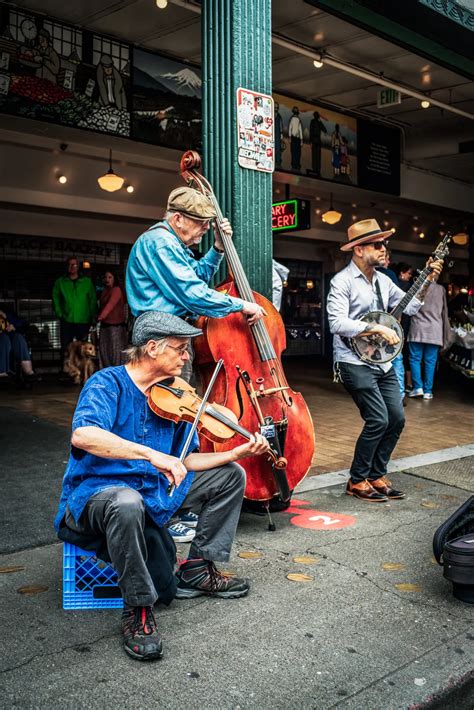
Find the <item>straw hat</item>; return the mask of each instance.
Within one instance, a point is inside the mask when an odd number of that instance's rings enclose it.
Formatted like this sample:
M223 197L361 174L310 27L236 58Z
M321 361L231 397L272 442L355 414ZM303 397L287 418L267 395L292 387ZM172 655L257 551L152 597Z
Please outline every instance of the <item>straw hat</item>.
M354 246L366 244L375 241L392 236L393 232L390 230L386 231L382 231L378 223L375 219L365 219L351 225L348 230L348 243L340 247L341 251L350 251Z

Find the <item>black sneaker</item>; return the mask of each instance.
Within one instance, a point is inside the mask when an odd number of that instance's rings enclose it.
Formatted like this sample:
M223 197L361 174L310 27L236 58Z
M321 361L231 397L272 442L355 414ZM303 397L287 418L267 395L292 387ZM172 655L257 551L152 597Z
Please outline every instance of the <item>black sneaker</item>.
M206 595L224 598L235 598L245 596L249 590L249 585L247 581L243 579L228 577L220 573L215 566L213 562L199 559L200 560L189 560L183 563L177 573L178 583L176 594L176 598L181 599L191 598Z
M161 637L157 629L156 622L152 607L126 607L122 614L122 630L124 642L124 649L129 655L138 660L154 660L162 657L163 653L162 642Z

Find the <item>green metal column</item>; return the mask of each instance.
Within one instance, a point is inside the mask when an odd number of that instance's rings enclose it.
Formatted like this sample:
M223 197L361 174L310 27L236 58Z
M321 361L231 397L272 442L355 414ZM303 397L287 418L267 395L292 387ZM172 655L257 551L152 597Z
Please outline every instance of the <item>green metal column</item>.
M237 158L237 115L236 92L239 87L271 95L271 0L204 0L202 16L203 122L203 141L204 173L211 183L224 213L232 222L236 247L252 288L271 299L271 269L272 247L271 213L272 195L272 174L240 168Z

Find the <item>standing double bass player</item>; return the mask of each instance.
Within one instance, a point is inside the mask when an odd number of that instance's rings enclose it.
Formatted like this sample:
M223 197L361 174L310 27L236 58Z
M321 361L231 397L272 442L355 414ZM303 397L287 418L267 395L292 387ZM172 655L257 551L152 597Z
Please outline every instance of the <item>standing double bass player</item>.
M217 271L223 259L223 246L219 232L215 227L215 243L199 261L195 259L190 247L199 244L216 216L215 208L207 196L190 187L179 187L170 193L164 219L151 227L139 237L132 248L127 267L126 282L127 297L132 313L136 317L147 311L153 310L191 319L203 316L221 319L230 313L241 312L247 316L250 325L265 316L265 311L260 305L221 293L209 287L209 282ZM229 221L225 218L220 227L230 238L233 234Z

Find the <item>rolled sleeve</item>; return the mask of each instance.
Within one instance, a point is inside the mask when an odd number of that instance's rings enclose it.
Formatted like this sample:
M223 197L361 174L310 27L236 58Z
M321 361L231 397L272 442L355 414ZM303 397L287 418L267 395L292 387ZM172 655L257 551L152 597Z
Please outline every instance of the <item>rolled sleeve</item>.
M208 283L217 271L223 259L223 254L219 252L213 247L198 261L196 261L195 273L204 281Z
M92 377L82 391L77 405L72 424L72 431L84 426L94 426L111 432L116 418L118 405L118 394L103 384L94 382Z

